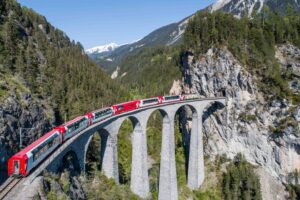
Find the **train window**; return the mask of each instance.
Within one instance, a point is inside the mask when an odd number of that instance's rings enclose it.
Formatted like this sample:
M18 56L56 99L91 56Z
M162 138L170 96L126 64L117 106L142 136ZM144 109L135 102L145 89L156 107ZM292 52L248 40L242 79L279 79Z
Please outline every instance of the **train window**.
M156 102L158 102L158 99L156 98L151 99L143 100L144 105L145 104L148 104Z
M118 110L123 110L124 108L124 106L123 105L119 105L118 108Z
M165 97L166 102L168 100L175 100L181 98L177 95L175 96L169 96Z
M86 118L82 118L81 120L77 121L72 124L68 126L67 125L68 130L68 134L69 134L74 131L75 131L80 128L84 126L85 125L87 120Z
M34 150L33 149L32 155L33 153L33 160L36 160L37 159L43 154L50 148L55 145L56 141L60 139L59 138L57 134L54 135L49 138L49 139L39 146Z
M15 160L14 163L15 169L15 173L19 172L20 167L19 166L19 161Z
M97 119L98 118L112 113L112 110L110 109L105 109L107 110L100 111L96 113L95 114L95 119Z

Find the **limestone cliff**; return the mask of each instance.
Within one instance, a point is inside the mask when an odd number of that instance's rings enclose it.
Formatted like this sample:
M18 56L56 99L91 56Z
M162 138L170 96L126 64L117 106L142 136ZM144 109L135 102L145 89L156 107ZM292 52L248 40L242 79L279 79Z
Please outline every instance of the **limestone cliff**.
M232 159L239 152L243 153L249 162L256 165L261 166L271 175L281 182L285 183L290 181L289 174L300 168L300 110L299 106L294 105L286 100L270 100L259 90L256 77L247 72L245 67L236 59L226 47L217 49L209 49L206 54L199 56L190 51L186 53L183 59L184 74L183 81L183 90L186 92L197 93L203 97L226 96L228 99L227 112L217 112L213 115L209 115L210 110L207 110L204 120L204 127L205 143L204 145L205 153L211 157L218 155L225 154ZM299 92L299 49L291 45L283 45L277 48L277 56L283 68L291 68L292 73L295 75L290 82L290 87L295 92Z

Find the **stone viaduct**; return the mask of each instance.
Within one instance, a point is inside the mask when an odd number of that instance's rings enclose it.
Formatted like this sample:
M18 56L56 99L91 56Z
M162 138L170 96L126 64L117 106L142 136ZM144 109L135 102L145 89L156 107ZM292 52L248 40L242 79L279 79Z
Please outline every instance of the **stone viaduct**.
M147 160L147 138L146 133L147 123L150 116L154 111L159 110L163 118L161 156L160 164L159 185L159 199L163 200L170 199L178 199L176 170L175 151L174 121L176 112L183 106L189 106L192 111L192 125L190 141L188 164L187 183L188 187L192 189L196 189L200 187L204 179L203 133L202 132L202 116L205 109L209 107L212 103L218 102L225 106L226 102L226 98L207 98L205 99L197 99L167 104L163 104L142 108L129 112L117 115L93 125L86 129L67 141L61 146L24 181L24 185L28 185L44 170L53 171L57 171L63 162L63 158L67 153L71 152L75 153L82 171L85 171L86 155L89 144L93 136L97 131L101 131L101 148L99 153L101 154L102 170L107 177L115 179L118 184L119 182L118 156L117 136L121 125L125 119L130 119L133 125L132 142L131 188L132 192L144 198L150 196Z

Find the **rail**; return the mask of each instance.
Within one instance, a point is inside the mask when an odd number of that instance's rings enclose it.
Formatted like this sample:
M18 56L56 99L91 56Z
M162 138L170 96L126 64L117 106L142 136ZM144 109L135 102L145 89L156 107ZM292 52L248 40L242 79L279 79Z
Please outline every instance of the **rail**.
M1 185L0 190L0 200L4 199L11 190L22 180L22 178L10 177L9 177L5 183Z

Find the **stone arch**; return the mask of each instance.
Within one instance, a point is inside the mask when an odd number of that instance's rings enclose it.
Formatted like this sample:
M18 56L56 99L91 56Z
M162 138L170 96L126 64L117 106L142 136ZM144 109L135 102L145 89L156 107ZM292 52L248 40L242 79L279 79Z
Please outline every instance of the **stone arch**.
M117 131L118 149L119 149L118 154L118 161L119 177L120 183L124 183L131 182L131 179L134 178L133 173L133 169L135 162L140 162L140 159L135 157L138 157L138 155L133 155L136 154L135 150L140 151L141 150L139 145L141 144L136 142L136 140L140 140L141 134L143 134L143 127L142 127L140 119L139 120L137 116L135 116L129 115L131 116L122 117L122 119L120 119L118 133ZM125 156L124 153L128 153ZM135 158L138 161L134 161ZM125 130L123 129L121 128L125 128ZM123 147L121 146L124 145Z
M178 148L178 145L182 145L184 155L184 172L186 181L187 181L188 173L189 162L190 142L192 133L195 133L195 131L198 131L198 113L196 109L193 105L188 104L184 104L177 108L177 109L174 115L175 142L179 140L180 140L176 134L178 130L180 135L179 137L181 136L181 144L176 143L175 148ZM176 164L177 172L182 173L183 173L182 170L178 170L178 168L180 169L181 168L180 164L177 159ZM183 174L177 174L178 177ZM178 154L175 158L179 158ZM177 151L175 149L175 152L179 152ZM178 124L175 123L177 122Z
M146 119L147 119L146 121L146 125L148 124L149 118L154 112L159 111L163 119L163 123L170 123L170 118L168 112L162 108L160 108L156 109L151 110L151 112L149 112L149 113Z
M160 163L161 157L162 137L162 133L164 124L166 125L165 126L170 123L170 119L168 114L166 110L160 109L151 109L147 114L145 126L146 130L147 144L148 161L149 165L148 164L149 182L149 188L152 193L157 193L159 190L159 183Z
M91 171L90 167L95 167L99 170L103 169L102 168L103 159L103 155L105 154L106 145L109 133L108 132L106 129L101 128L91 134L90 135L86 145L86 148L84 157L84 161L87 171L85 172L89 172L90 169ZM89 159L95 160L95 163L92 163L95 165L96 163L96 166L87 166L89 163L86 161ZM92 144L93 145L97 146L93 148Z
M79 175L83 168L82 167L79 158L79 154L78 156L75 150L68 150L70 151L66 152L62 158L62 162L59 171L63 172L66 169L68 169L69 172L70 170L70 174L71 176L75 176Z

